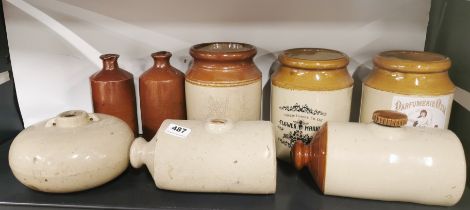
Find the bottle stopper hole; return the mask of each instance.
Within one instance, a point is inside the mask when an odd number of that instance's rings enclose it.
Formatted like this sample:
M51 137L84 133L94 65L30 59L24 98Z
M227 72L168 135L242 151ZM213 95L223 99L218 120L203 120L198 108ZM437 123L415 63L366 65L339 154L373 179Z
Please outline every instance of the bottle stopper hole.
M225 124L227 121L228 120L218 119L212 119L210 122L214 124Z

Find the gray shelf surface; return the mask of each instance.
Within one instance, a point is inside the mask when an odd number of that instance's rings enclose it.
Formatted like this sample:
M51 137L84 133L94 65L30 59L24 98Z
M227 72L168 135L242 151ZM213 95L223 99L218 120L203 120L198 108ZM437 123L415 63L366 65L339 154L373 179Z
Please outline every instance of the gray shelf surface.
M432 210L436 209L447 210L470 210L470 195L467 187L462 199L456 206L448 207L428 206L408 203L375 201L322 195L314 184L312 177L307 170L298 172L291 165L278 161L277 192L273 195L214 194L210 193L194 193L176 192L157 189L148 171L144 168L138 170L130 168L116 179L100 187L82 192L65 194L51 194L34 191L24 186L15 179L8 165L8 151L11 141L0 144L0 209L54 209L63 208L76 209L85 208L108 209L229 209L257 210L268 209L276 210L287 209L304 210L308 209L347 210L355 209L422 210ZM347 174L343 175L347 178Z

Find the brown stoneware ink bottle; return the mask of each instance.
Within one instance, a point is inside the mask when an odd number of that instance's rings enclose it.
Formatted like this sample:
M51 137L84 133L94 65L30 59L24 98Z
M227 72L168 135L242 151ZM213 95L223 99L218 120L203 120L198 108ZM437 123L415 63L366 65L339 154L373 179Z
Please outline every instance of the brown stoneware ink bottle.
M135 89L133 79L133 75L127 71L119 68L117 61L119 55L115 54L105 54L99 57L103 60L103 66L102 70L92 75L90 79L94 112L99 113L108 114L119 118L125 121L133 131L136 136L138 134L138 130L136 108Z
M155 135L163 121L167 119L186 119L185 96L184 84L185 86L185 78L184 74L170 64L170 57L173 55L169 52L162 51L151 54L151 55L154 60L154 65L139 77L140 100L141 116L142 121L143 135L146 140L150 140Z

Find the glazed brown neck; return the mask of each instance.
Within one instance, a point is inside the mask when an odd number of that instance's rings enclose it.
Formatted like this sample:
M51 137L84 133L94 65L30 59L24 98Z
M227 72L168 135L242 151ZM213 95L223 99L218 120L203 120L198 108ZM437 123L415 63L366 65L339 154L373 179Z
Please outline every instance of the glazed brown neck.
M154 67L157 68L165 68L169 66L170 66L170 59L172 55L170 52L165 51L162 51L154 53L151 55L154 60Z
M321 128L315 135L312 140L308 145L304 144L303 142L298 140L294 145L291 152L291 156L293 160L295 167L299 170L306 166L310 169L309 170L313 177L315 182L322 192L324 192L325 188L326 160L327 155L326 151L327 145L327 122Z
M119 68L117 61L118 57L119 59L119 55L113 54L107 54L100 56L103 62L103 70L114 70L119 69Z

